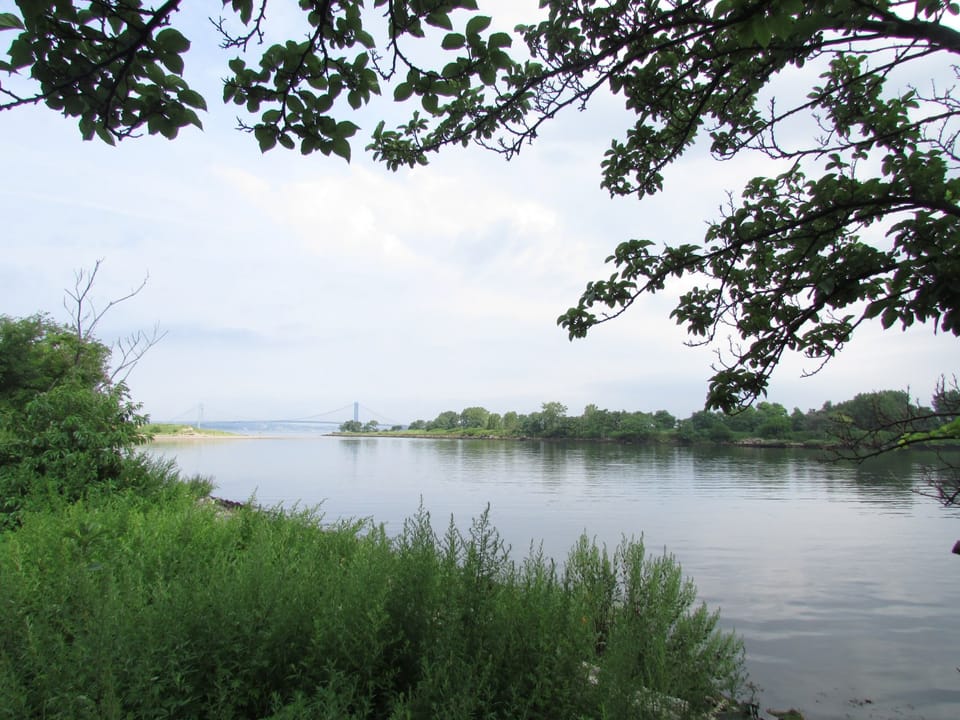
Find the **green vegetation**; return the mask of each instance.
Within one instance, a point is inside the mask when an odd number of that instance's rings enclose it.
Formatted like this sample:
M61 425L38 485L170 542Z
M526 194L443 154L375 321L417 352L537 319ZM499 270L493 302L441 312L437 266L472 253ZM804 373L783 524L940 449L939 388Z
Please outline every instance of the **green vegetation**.
M465 534L452 527L438 538L424 512L408 520L400 536L390 540L380 527L346 521L324 526L317 514L240 509L226 514L213 505L198 504L189 488L172 486L149 501L132 494L26 515L19 530L0 535L0 718L439 718L506 718L664 717L656 708L671 705L677 717L698 717L739 687L743 651L737 638L716 629L717 617L695 601L694 589L669 557L647 558L641 542L625 542L610 556L583 537L562 569L537 554L515 564L483 514Z
M574 439L635 443L718 443L837 445L853 446L869 437L871 447L940 442L956 442L952 433L942 431L942 423L956 422L960 397L955 389L947 390L941 384L929 407L914 402L907 392L889 390L858 394L854 398L838 403L827 402L819 409L789 411L779 403L761 402L737 412L697 411L688 418L678 419L665 410L650 412L611 411L589 404L580 416L568 416L566 406L558 402L543 403L540 411L526 414L511 411L501 415L479 407L470 407L461 412L443 411L433 421L415 420L404 430L377 430L375 424L343 423L340 432L411 435L441 437Z
M737 637L721 630L671 557L647 557L642 542L625 540L611 555L583 537L562 567L536 553L516 563L483 512L465 534L453 524L439 537L422 509L394 539L369 521L325 523L317 511L283 511L210 502L211 483L197 479L183 482L171 463L151 461L135 451L146 435L145 419L108 372L109 349L83 332L39 316L25 319L0 318L0 633L0 719L195 718L525 718L702 717L742 689L743 648Z
M148 423L143 428L144 434L151 438L160 437L230 437L236 435L228 431L206 428L202 428L195 426L186 424L164 423Z
M133 451L145 438L143 427L147 419L139 413L139 406L130 401L124 383L112 383L108 369L110 349L69 326L61 325L44 316L16 319L0 315L0 528L15 527L26 510L71 502L100 493L108 493L127 488L147 489L157 483L148 461Z

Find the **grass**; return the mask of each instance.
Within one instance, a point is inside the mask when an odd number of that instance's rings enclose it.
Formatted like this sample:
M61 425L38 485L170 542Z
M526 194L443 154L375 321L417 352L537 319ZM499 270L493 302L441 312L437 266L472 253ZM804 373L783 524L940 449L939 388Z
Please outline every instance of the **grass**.
M670 557L648 557L641 542L625 541L611 554L582 537L561 567L535 553L515 563L484 512L465 533L452 526L436 535L425 510L408 519L400 536L390 539L381 527L362 522L327 522L314 510L289 513L245 508L229 514L196 500L202 487L172 483L150 499L131 493L24 515L21 527L0 536L0 718L380 718L546 718L550 719L700 717L721 694L736 693L741 683L742 648L738 638L717 629L717 616L696 602L695 590Z
M236 434L228 431L204 428L200 428L190 425L167 423L148 423L144 428L144 432L148 437L167 436L221 436L228 437Z

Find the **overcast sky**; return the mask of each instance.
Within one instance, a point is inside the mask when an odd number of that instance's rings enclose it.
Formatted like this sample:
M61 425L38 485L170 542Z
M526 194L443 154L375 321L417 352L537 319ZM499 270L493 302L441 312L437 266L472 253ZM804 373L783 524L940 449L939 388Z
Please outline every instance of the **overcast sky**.
M771 170L758 158L722 165L697 152L669 171L664 194L651 200L612 199L599 187L601 154L628 117L613 99L602 99L586 112L567 115L546 128L539 141L510 163L477 149L451 150L426 167L391 173L361 154L372 124L365 119L354 144L354 162L277 150L262 156L252 137L233 130L235 111L219 106L217 80L225 72L212 35L200 25L186 67L191 84L210 91L204 131L186 130L174 143L149 136L113 147L81 141L75 123L42 108L0 113L0 212L4 253L0 268L0 312L17 317L42 311L66 321L61 301L77 270L104 261L93 295L101 304L134 288L149 274L147 286L137 297L111 310L99 332L105 342L157 323L167 334L128 378L132 395L155 420L195 421L202 403L206 420L300 418L350 406L356 399L382 422L407 422L478 404L496 412L537 410L544 401L561 401L576 415L590 402L609 409L667 410L684 417L703 405L712 351L685 347L683 331L667 318L677 292L646 299L619 320L594 330L586 340L569 342L555 319L576 301L585 283L609 273L602 261L619 242L636 236L672 242L697 241L729 190L738 190L744 179ZM906 387L927 402L939 375L957 370L957 340L924 326L905 333L869 326L817 376L803 379L809 363L791 357L775 375L769 399L804 410L870 390ZM535 2L490 3L510 10L497 24L508 30Z

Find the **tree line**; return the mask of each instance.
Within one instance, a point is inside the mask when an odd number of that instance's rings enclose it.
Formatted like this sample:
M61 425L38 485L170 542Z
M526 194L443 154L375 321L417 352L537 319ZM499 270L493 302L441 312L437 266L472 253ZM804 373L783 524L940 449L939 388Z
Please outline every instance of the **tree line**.
M528 413L508 412L501 414L479 406L441 412L432 420L417 419L405 427L382 428L374 421L365 424L350 420L339 427L341 432L398 432L479 437L578 439L638 443L665 442L695 443L700 442L726 443L756 439L772 443L784 442L817 444L850 440L859 437L898 434L907 424L914 432L931 431L960 414L960 391L941 382L928 407L912 399L906 390L888 390L860 393L850 399L836 403L829 401L817 409L788 411L781 403L763 401L731 414L710 410L698 410L686 418L679 418L663 409L652 412L603 409L594 404L587 405L581 415L569 415L567 406L560 402L543 402L539 411Z

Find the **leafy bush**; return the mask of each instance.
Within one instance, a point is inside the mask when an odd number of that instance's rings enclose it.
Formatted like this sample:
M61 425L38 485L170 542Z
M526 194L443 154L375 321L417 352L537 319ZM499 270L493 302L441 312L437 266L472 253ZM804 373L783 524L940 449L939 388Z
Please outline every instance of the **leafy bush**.
M0 315L0 529L17 526L24 510L52 503L71 502L91 492L110 491L131 485L131 479L153 477L139 472L133 450L144 438L142 427L147 419L139 413L139 406L129 400L125 385L111 383L107 369L110 350L95 340L79 338L76 333L41 316L16 320Z
M694 591L671 558L647 559L641 543L625 542L611 556L583 537L562 570L538 553L515 564L484 513L465 534L452 526L437 537L425 511L408 520L399 538L388 538L381 527L346 521L323 527L318 513L241 510L229 514L211 504L199 504L187 485L166 484L160 502L130 493L24 515L22 528L0 537L0 718L475 718L661 717L665 703L680 717L696 717L722 692L736 692L743 655L738 639L716 630L717 616L696 605Z

